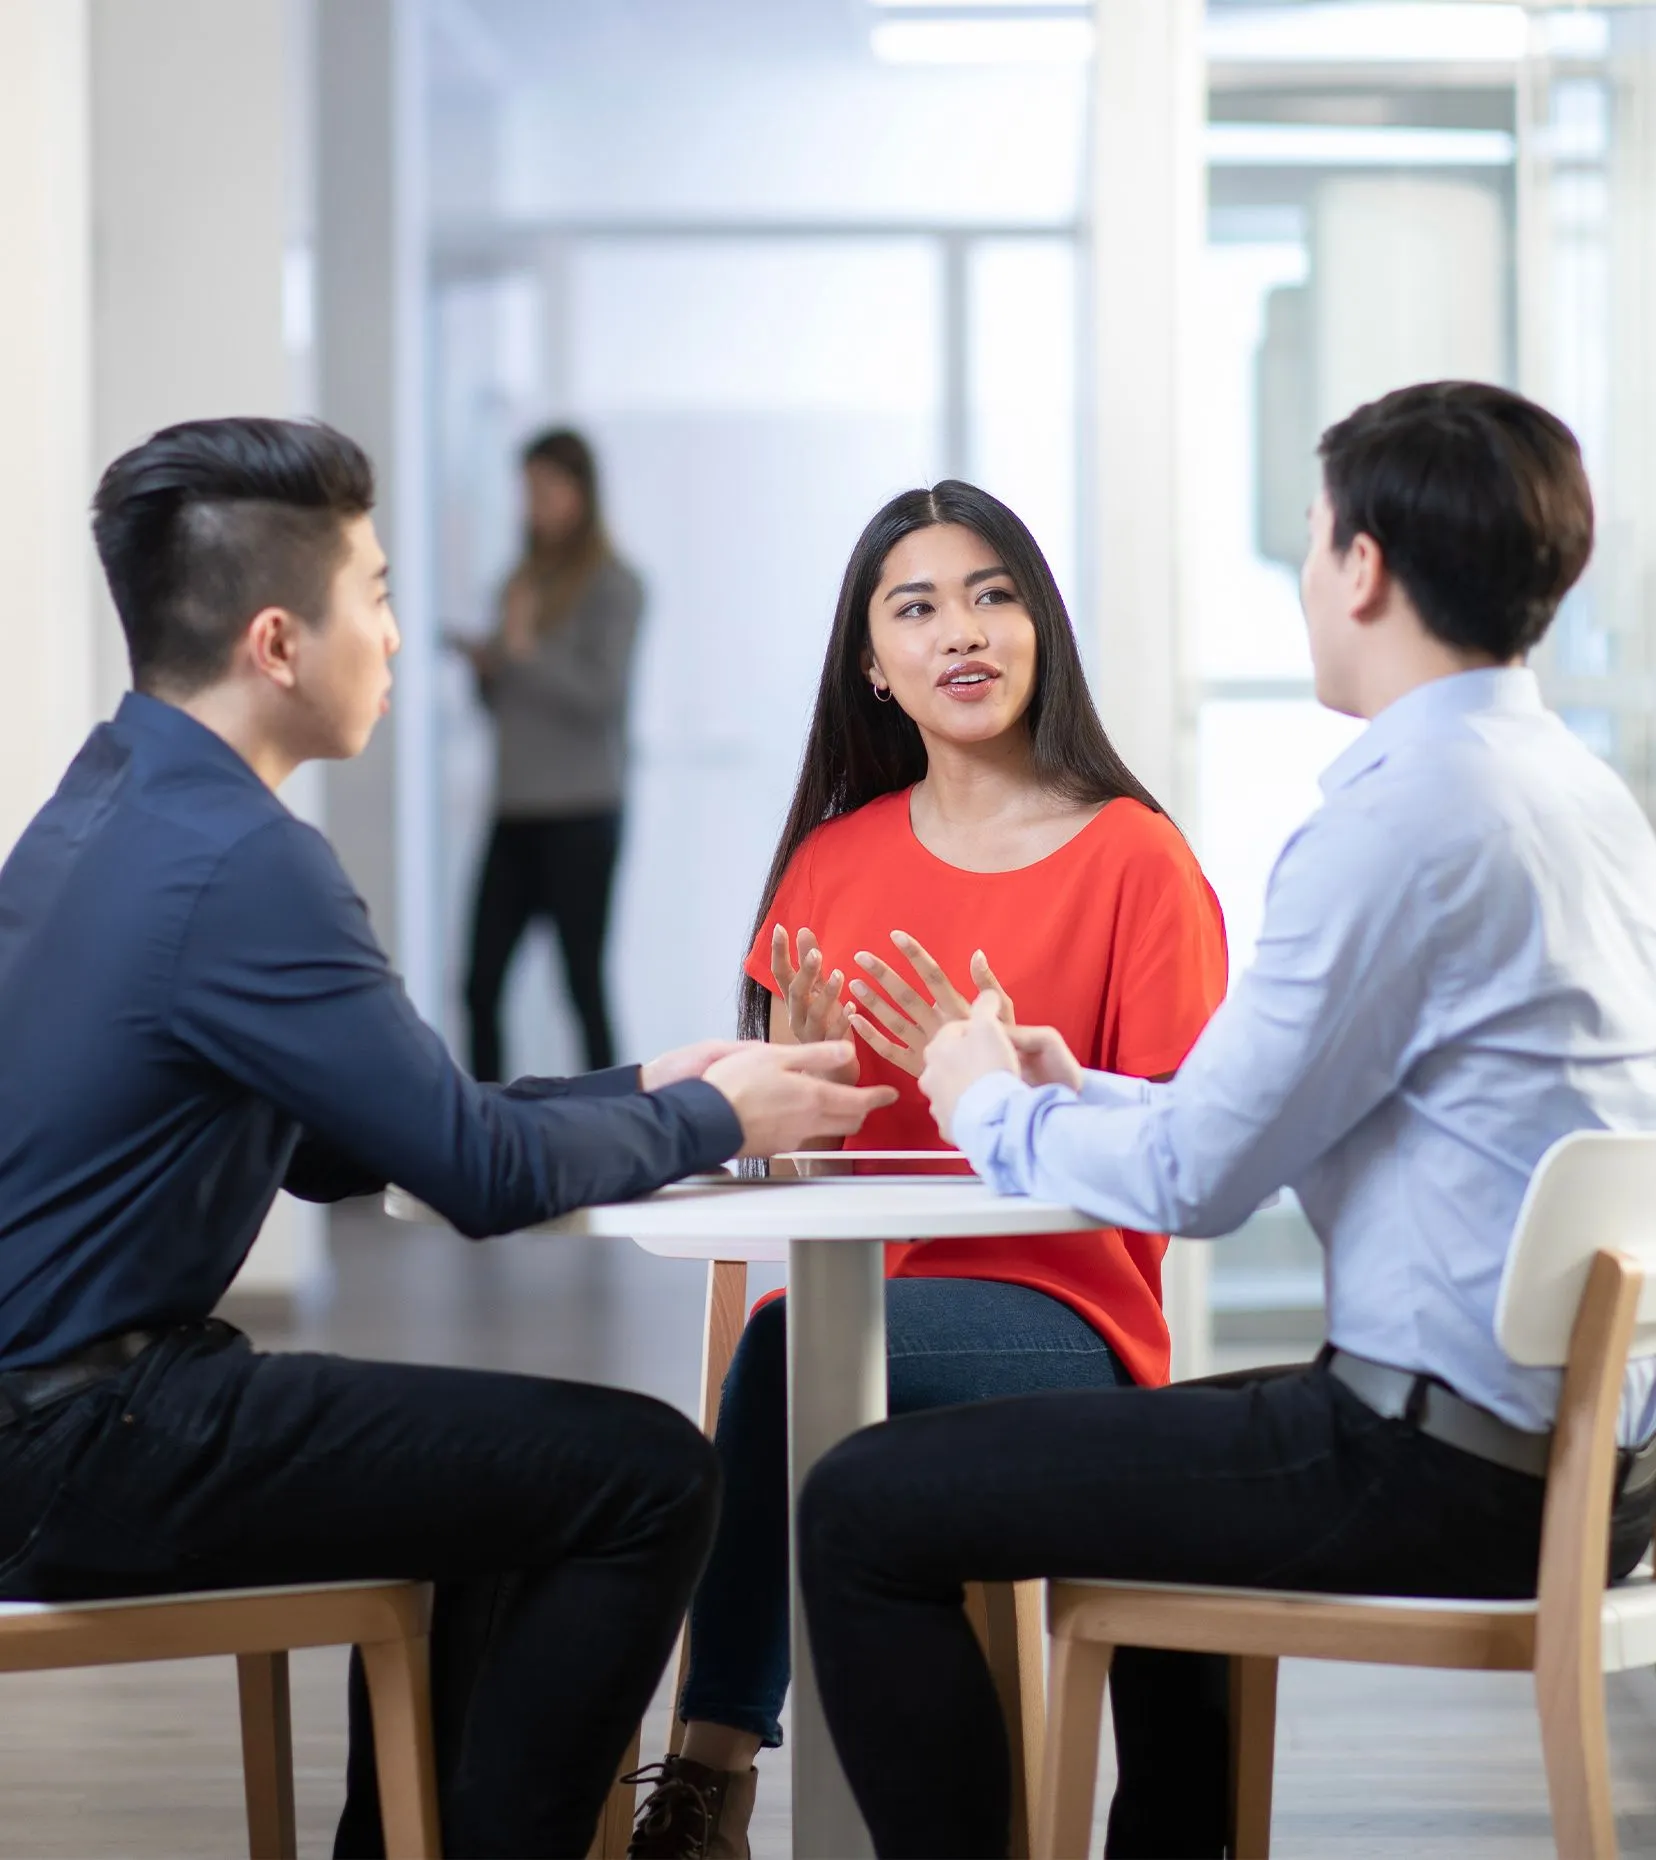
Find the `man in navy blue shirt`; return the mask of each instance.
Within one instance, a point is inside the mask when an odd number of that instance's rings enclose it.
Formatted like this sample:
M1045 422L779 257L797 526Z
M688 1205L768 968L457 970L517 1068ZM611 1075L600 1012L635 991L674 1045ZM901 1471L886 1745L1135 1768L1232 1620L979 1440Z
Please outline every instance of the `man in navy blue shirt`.
M372 519L373 471L359 447L325 427L230 419L169 428L111 465L96 494L94 534L128 643L135 689L87 743L0 873L0 1595L46 1599L359 1577L416 1577L438 1583L433 1652L440 1795L449 1854L585 1854L614 1767L655 1686L710 1539L717 1499L712 1453L686 1420L644 1397L536 1379L257 1352L212 1314L280 1189L325 1201L401 1183L475 1238L520 1227L585 1203L642 1194L697 1169L851 1130L887 1096L834 1083L843 1050L708 1044L582 1079L478 1086L413 1011L327 841L284 808L275 791L302 761L358 754L387 706L398 639ZM352 1753L338 1854L383 1852L362 1683L353 1671Z

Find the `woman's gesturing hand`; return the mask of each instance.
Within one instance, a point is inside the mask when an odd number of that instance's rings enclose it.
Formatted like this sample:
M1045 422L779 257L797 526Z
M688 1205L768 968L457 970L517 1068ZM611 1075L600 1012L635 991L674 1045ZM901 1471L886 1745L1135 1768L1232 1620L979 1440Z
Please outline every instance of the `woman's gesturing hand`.
M797 964L786 928L779 922L772 933L771 966L793 1040L800 1044L842 1040L849 1036L848 1013L843 999L844 977L839 969L823 977L823 957L812 931L804 927L797 932Z
M943 1026L968 1019L972 1006L927 950L906 932L894 931L891 940L930 992L929 998L881 959L868 952L859 952L854 960L884 992L883 996L869 982L859 978L850 984L857 1006L848 1016L850 1028L877 1053L916 1078L924 1068L926 1046ZM1015 1021L1012 1003L981 950L970 959L971 978L979 995L992 992L1000 998L1000 1019L1009 1028Z

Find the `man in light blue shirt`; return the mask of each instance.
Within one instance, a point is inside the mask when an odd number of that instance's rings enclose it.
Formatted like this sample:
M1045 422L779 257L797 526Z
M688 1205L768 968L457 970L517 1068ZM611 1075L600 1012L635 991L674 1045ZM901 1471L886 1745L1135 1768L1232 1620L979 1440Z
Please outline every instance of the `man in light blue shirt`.
M1116 1226L1204 1238L1233 1232L1275 1188L1292 1186L1326 1250L1329 1341L1365 1358L1435 1376L1518 1428L1544 1433L1554 1418L1559 1373L1515 1366L1495 1343L1493 1314L1508 1243L1532 1169L1552 1143L1572 1130L1648 1128L1656 1114L1656 837L1624 784L1543 706L1534 673L1515 666L1450 673L1398 696L1322 778L1326 804L1292 837L1275 867L1257 956L1176 1077L1162 1084L1081 1071L1049 1040L1024 1042L1043 1085L985 1068L954 1100L951 1135L996 1189L1068 1202ZM991 1021L934 1062L933 1085L945 1105L956 1081L1005 1056ZM1642 1439L1656 1426L1650 1358L1629 1371L1623 1436Z
M1302 587L1319 698L1371 727L1323 776L1324 805L1288 843L1272 876L1257 955L1176 1077L1161 1084L1083 1071L1052 1030L1005 1028L992 995L932 1043L923 1082L940 1126L999 1190L1050 1196L1129 1229L1221 1236L1279 1186L1293 1187L1326 1250L1330 1346L1309 1370L1163 1392L1042 1397L917 1417L861 1434L822 1464L807 1496L803 1541L813 1643L835 1736L882 1855L1005 1853L1007 1763L987 1681L949 1598L962 1580L1084 1575L1422 1594L1534 1594L1544 1472L1559 1377L1511 1363L1493 1334L1497 1287L1527 1179L1548 1146L1571 1130L1656 1125L1656 837L1626 788L1546 710L1524 661L1591 552L1592 504L1574 438L1543 410L1492 386L1440 384L1392 394L1329 430ZM1124 1652L1114 1673L1120 1778L1107 1851L1128 1857L1223 1852L1226 1760L1222 1661ZM1656 1456L1628 1451L1618 1483L1614 1560L1629 1568L1650 1540ZM1656 1364L1629 1371L1621 1425L1630 1449L1656 1431Z

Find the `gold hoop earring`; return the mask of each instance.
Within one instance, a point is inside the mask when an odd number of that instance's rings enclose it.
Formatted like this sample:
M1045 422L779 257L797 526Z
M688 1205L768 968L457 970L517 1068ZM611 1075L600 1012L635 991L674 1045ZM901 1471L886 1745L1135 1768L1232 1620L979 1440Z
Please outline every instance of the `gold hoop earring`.
M884 704L892 702L892 693L889 687L883 687L871 681L870 687L876 702Z

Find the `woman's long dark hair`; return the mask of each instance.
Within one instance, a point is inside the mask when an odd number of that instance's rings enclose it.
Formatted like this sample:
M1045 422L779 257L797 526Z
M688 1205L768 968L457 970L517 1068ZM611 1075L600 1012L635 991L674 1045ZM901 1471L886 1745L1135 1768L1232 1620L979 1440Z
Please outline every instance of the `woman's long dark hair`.
M511 580L529 585L534 599L536 630L543 635L566 618L603 562L614 553L604 523L597 456L584 436L570 428L546 430L529 441L520 457L524 470L536 466L553 467L573 480L582 494L584 515L572 534L553 545L538 537L530 524L525 526L522 555Z
M1031 738L1035 774L1044 787L1083 806L1129 796L1156 812L1164 811L1114 750L1093 707L1066 607L1049 566L1027 527L1005 504L976 486L954 479L897 495L876 514L859 537L844 576L795 791L767 878L749 944L767 920L782 876L805 839L823 823L916 783L927 774L927 757L919 729L898 704L874 699L865 664L870 644L868 615L886 559L899 540L917 530L940 524L959 524L981 537L1008 572L1035 628L1036 679L1024 720ZM738 1003L741 1036L764 1039L768 1031L770 994L745 974Z

